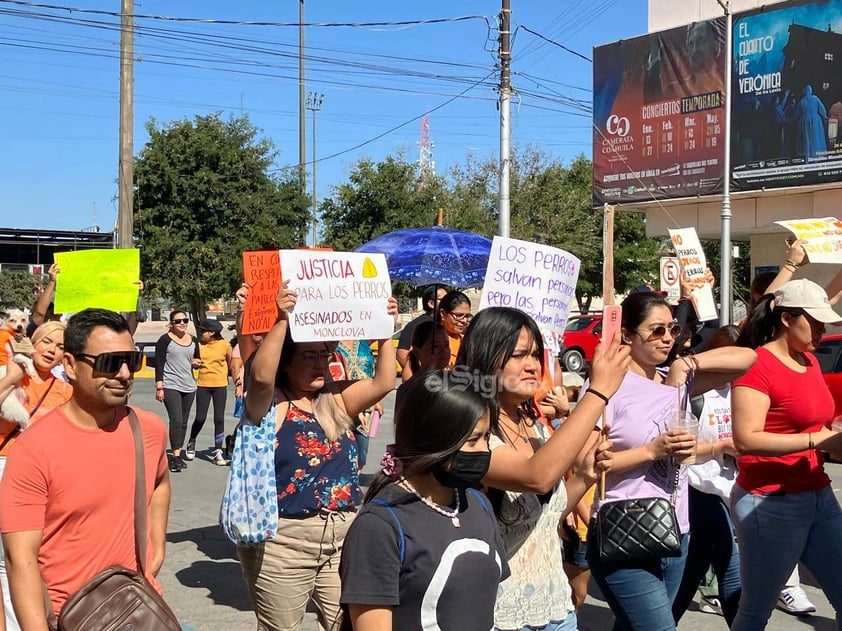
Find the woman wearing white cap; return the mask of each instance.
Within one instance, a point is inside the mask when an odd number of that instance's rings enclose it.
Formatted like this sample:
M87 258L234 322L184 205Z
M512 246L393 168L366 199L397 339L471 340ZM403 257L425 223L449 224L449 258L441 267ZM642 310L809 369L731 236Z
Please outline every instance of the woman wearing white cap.
M738 612L731 631L764 629L782 588L794 565L801 560L816 577L837 612L842 612L842 514L823 466L822 450L833 453L842 450L842 434L829 429L834 412L834 402L824 382L816 357L812 354L825 331L825 324L842 322L842 317L831 308L825 290L807 279L790 281L763 298L752 313L737 343L757 349L757 361L747 373L733 382L732 403L734 442L740 454L738 462L739 473L732 494L732 512L740 548L742 584L743 588Z

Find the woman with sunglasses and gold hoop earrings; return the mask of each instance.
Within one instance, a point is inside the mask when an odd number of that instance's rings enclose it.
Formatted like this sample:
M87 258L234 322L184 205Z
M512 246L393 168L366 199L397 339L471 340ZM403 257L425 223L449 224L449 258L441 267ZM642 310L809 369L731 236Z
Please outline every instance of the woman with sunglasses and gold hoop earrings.
M616 393L607 400L606 413L609 440L613 443L613 466L606 476L605 502L656 497L675 500L675 509L682 541L682 555L678 557L622 562L601 560L594 540L590 537L587 557L592 573L616 618L614 629L625 631L675 631L672 604L680 584L686 559L689 527L687 475L678 461L695 455L696 437L685 430L669 429L679 414L679 401L684 401L689 387L693 396L722 385L740 376L754 364L757 355L750 349L729 347L677 358L666 371L658 368L667 358L682 328L673 319L671 307L663 297L651 291L630 294L622 303L622 342L630 347L631 362L629 370ZM587 382L581 392L587 392Z
M155 386L157 400L164 403L169 419L169 433L171 452L168 456L170 472L179 472L186 468L186 462L182 456L190 412L197 390L196 380L192 370L201 366L201 362L197 338L187 332L189 321L187 312L175 310L170 313L170 331L161 336L156 344Z
M463 292L456 290L447 293L439 303L439 321L447 333L450 346L450 358L449 367L455 365L457 357L463 336L472 318L471 309L471 301Z

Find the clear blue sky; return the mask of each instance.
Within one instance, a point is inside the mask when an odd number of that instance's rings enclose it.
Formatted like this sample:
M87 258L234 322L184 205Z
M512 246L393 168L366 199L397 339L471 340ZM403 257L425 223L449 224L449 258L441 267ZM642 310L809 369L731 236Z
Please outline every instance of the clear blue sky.
M499 2L483 0L407 2L383 1L307 0L305 22L396 22L477 15L488 18L418 26L308 27L306 31L306 90L325 94L317 120L317 158L343 152L466 92L429 116L437 173L473 154L480 158L497 155L496 24ZM116 219L119 89L119 38L118 17L18 4L0 0L0 226L78 230L96 224L109 231ZM216 112L246 114L278 148L277 169L298 164L298 27L179 22L137 18L135 80L135 154L147 139L143 124L150 118L163 122ZM525 31L522 25L591 58L592 46L645 33L647 0L513 0L513 86L518 91L512 103L514 145L531 144L563 160L591 152L590 112L592 64ZM231 21L293 23L298 21L298 1L206 0L200 2L144 0L135 4L136 14ZM418 160L419 120L361 147L317 164L318 197L346 179L350 169L362 156L377 159L400 152L410 160ZM46 0L43 4L119 13L120 0ZM307 160L311 160L311 116L307 115Z

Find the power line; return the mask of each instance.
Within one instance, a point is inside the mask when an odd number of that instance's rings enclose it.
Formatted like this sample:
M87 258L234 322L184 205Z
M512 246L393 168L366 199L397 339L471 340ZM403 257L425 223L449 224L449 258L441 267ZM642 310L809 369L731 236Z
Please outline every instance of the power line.
M469 91L481 84L487 79L497 72L492 70L492 72L464 90L460 93L448 99L434 108L430 109L371 138L346 149L318 159L306 164L310 165L332 159L360 148L377 141L391 133L443 108L464 95ZM278 171L293 167L285 167L277 170Z
M535 31L524 25L519 25L518 29L522 29L538 37L543 40L556 46L592 64L592 59L570 48ZM0 0L1 1L11 1L9 0Z
M456 17L419 20L367 22L313 23L301 23L306 27L341 27L358 28L400 26L412 26L464 21L478 19L490 25L488 17L479 15L468 15ZM160 15L134 14L134 18L172 22L249 26L292 27L300 27L299 22L276 22L254 21L226 20L207 18L177 17ZM75 13L122 17L122 13L108 11L29 2L22 0L0 0L3 3L42 9L65 11Z

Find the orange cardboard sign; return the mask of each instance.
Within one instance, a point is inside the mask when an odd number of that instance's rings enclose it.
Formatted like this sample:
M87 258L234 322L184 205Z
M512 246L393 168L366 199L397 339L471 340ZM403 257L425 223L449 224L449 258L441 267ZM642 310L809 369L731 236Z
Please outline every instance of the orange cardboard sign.
M278 249L269 251L243 251L243 266L244 282L250 287L244 311L241 330L242 334L256 334L268 332L277 320L278 312L276 297L282 282L279 253Z

